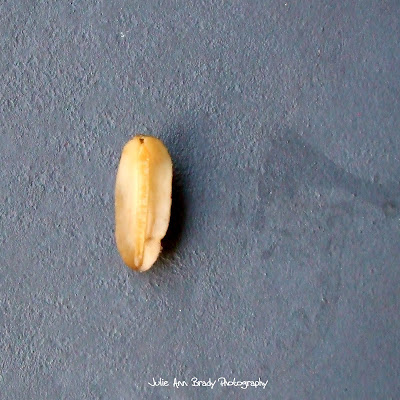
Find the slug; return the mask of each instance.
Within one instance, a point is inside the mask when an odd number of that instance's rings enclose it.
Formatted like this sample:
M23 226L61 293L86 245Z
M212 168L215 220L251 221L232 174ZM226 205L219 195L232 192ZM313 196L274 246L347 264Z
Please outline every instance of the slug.
M169 225L172 197L172 178L173 172L172 161L167 149L159 139L150 136L138 135L126 143L122 152L117 172L115 188L115 235L117 248L122 259L128 267L141 272L150 269L157 259L161 250L161 240L165 235Z

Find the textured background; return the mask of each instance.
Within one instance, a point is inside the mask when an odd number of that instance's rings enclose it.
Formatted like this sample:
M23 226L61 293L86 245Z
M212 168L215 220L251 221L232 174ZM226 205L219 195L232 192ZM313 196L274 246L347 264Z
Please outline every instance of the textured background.
M342 399L399 399L400 325L399 315L400 195L400 4L399 0L321 1L176 1L92 0L88 1L0 0L0 164L0 399ZM122 145L137 132L156 135L166 142L175 163L173 219L159 263L145 275L132 272L122 264L114 244L113 187ZM195 389L151 388L147 383L154 377L187 379L204 378L269 379L267 389Z

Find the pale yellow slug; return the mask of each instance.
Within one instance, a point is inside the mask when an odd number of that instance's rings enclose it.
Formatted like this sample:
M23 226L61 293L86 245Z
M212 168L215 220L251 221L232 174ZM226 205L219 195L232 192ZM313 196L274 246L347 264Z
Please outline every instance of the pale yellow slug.
M162 142L158 139L150 136L138 135L129 141L123 148L116 179L115 192L115 233L117 248L125 264L134 270L145 271L149 269L157 259L161 250L161 240L165 235L168 228L170 217L172 190L172 162L168 151Z

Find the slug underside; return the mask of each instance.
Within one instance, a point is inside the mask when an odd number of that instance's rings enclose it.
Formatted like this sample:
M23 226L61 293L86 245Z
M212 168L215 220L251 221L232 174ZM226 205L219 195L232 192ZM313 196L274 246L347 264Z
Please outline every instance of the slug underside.
M160 140L155 138L141 135L130 140L124 147L118 169L115 190L115 220L116 224L115 231L117 247L124 262L134 270L144 271L150 268L156 260L161 250L161 240L165 235L169 222L171 205L172 183L172 162L167 150Z

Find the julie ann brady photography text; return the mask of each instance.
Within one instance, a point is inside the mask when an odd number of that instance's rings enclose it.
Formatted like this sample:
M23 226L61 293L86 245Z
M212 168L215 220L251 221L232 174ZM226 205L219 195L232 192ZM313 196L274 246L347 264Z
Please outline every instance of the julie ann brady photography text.
M209 378L206 380L193 377L189 380L181 380L174 377L173 380L168 380L161 378L157 378L153 377L148 384L149 386L156 387L171 387L176 388L193 387L213 389L217 387L236 387L242 389L254 388L258 388L265 389L268 384L268 380L262 380L260 377L256 380L245 380L233 378L220 377L216 379Z

